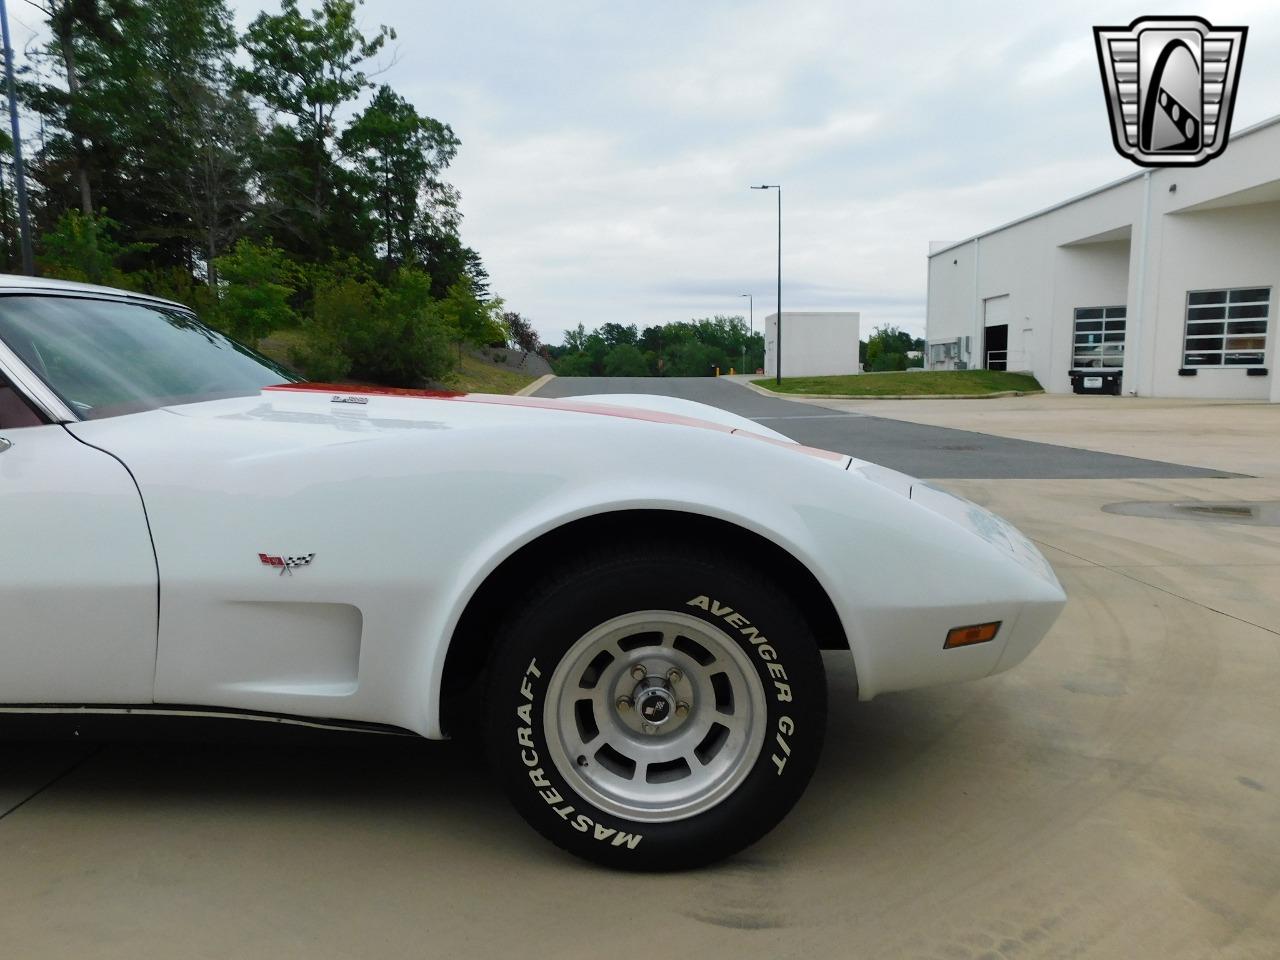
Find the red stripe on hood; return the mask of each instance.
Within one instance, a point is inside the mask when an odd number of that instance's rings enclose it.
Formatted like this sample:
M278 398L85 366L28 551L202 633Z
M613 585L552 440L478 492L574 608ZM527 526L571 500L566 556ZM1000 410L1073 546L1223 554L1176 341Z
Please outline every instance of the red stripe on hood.
M383 395L397 397L411 397L471 403L553 410L701 428L729 434L738 434L824 459L842 461L847 457L842 454L783 441L719 423L676 414L639 408L578 401L572 399L480 394L384 387L302 382L263 387L263 391L291 391L327 393L341 395Z
M468 395L457 391L439 391L369 385L341 384L318 382L294 382L263 387L262 390L279 391L298 391L319 392L352 395L380 395L434 398L456 398Z

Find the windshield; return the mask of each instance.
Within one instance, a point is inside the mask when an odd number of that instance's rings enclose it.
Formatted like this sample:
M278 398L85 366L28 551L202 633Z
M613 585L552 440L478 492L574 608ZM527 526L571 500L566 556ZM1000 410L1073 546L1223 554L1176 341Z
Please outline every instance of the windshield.
M0 337L69 407L84 419L97 419L167 406L257 393L262 387L298 380L282 367L202 324L191 314L176 308L65 296L0 296Z

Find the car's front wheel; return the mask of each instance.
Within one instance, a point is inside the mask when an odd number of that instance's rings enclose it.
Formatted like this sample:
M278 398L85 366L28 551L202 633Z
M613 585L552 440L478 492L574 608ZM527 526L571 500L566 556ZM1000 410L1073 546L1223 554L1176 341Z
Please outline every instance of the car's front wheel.
M799 798L816 764L825 730L826 690L821 655L801 613L784 593L753 566L712 551L655 545L585 558L541 582L505 623L493 663L488 699L488 742L493 763L516 807L536 829L564 849L599 863L631 869L682 869L714 861L750 845L775 826Z

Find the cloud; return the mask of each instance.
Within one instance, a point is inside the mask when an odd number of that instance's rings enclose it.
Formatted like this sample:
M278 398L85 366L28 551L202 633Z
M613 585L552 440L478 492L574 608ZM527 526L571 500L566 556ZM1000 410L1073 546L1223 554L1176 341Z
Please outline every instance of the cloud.
M641 326L717 313L746 312L738 293L754 292L758 314L771 312L776 268L775 198L745 189L749 183L783 182L783 308L860 309L864 330L886 321L923 333L927 250L930 239L961 239L1125 175L1135 169L1114 154L1100 91L1091 28L1151 11L1086 0L1065 6L994 1L962 4L850 4L841 0L799 0L785 5L729 0L586 5L555 1L470 4L400 0L368 0L359 15L366 26L385 22L399 28L398 61L380 80L393 84L430 115L451 123L463 142L451 176L463 193L464 239L483 254L496 290L553 342L569 327L612 320ZM1216 23L1246 23L1252 27L1236 114L1237 129L1275 113L1280 84L1280 6L1259 2L1211 4L1204 15ZM262 3L240 0L236 17L243 26Z
M1088 72L1080 68L1091 66L1096 63L1096 53L1093 38L1089 37L1074 37L1058 44L1046 55L1031 61L1018 75L1017 82L1023 86L1038 86L1058 82L1067 77L1077 77Z

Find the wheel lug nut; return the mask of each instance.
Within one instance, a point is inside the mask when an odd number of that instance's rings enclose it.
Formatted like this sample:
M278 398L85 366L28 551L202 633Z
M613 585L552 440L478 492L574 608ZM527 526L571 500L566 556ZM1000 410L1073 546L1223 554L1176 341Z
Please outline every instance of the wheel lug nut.
M643 731L648 734L654 733L657 728L652 725L645 722L642 726Z
M632 701L630 697L622 696L616 702L616 706L618 710L623 711L629 710L632 705Z
M674 709L677 716L684 716L688 714L690 708L688 703L684 701L679 701Z
M641 680L645 678L647 674L645 667L641 664L635 664L630 671L632 678L636 680Z
M670 683L678 683L683 677L682 672L678 669L672 669L667 673L667 678Z

